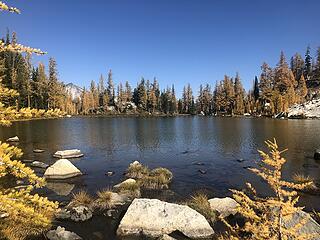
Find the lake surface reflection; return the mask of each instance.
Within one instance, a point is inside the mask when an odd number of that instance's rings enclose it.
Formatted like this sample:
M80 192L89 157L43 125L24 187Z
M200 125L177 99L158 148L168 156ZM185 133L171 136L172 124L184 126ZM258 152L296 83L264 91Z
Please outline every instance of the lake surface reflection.
M268 189L262 181L247 170L247 166L256 166L259 156L256 149L265 149L264 141L275 137L281 147L290 149L286 154L288 161L285 167L285 176L290 178L293 173L299 172L311 176L319 183L320 175L320 162L313 159L313 150L320 146L320 120L287 120L240 118L194 117L151 118L127 117L78 117L78 118L16 122L9 128L0 128L0 139L3 140L16 135L21 139L18 145L25 153L23 158L38 160L51 164L56 160L51 155L57 150L78 148L86 155L82 158L70 160L86 175L68 181L64 183L50 183L46 192L52 199L66 200L74 192L85 187L91 194L102 188L116 184L123 179L123 173L130 162L137 160L151 168L162 166L170 169L175 176L170 190L174 191L174 198L182 199L199 190L206 190L210 196L223 196L230 195L229 188L243 188L246 181L252 182L254 186L264 194L268 194ZM308 210L315 209L320 210L320 197L303 194L300 203L306 205ZM37 154L32 151L37 148L45 149L45 153ZM104 175L108 171L115 171L115 175L111 177ZM197 170L205 170L207 174L202 174ZM44 171L36 170L40 175Z

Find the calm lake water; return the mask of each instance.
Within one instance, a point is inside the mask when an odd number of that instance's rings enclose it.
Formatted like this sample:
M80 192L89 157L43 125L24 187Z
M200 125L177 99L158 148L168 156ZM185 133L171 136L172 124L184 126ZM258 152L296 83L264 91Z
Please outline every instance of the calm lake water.
M121 117L114 118L106 117L80 117L77 118L16 122L9 128L0 128L0 139L3 140L16 135L21 139L17 145L25 152L23 158L38 160L51 164L57 160L52 157L54 151L73 148L78 148L86 155L82 158L70 160L86 175L60 183L50 183L47 189L43 190L51 199L68 200L71 195L61 196L84 188L93 194L98 190L115 184L124 179L123 173L131 161L137 160L151 168L161 166L170 169L175 176L169 191L163 193L156 193L157 197L170 201L178 201L186 198L195 191L204 190L212 197L221 197L230 195L229 188L242 189L246 181L251 182L262 194L268 194L268 189L261 179L249 172L246 167L255 165L260 159L256 149L265 149L264 140L276 138L280 147L290 149L285 155L288 160L285 166L284 176L288 178L297 172L309 175L315 179L318 185L320 180L320 162L313 159L314 149L320 146L320 120L286 120L242 118L194 117L155 118ZM301 198L301 204L306 205L307 210L320 210L320 196L315 196L303 194ZM37 148L45 149L45 153L37 154L32 151ZM111 177L104 175L108 171L114 171L115 175ZM116 227L110 223L109 230L114 233ZM198 170L205 170L207 174L201 174ZM36 170L41 175L43 170Z

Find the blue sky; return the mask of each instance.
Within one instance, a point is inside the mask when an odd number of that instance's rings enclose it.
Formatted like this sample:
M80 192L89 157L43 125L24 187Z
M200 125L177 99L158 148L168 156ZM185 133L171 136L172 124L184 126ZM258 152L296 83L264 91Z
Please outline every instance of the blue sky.
M113 69L115 82L128 80L134 87L142 75L148 79L158 78L162 89L173 83L180 94L184 84L190 83L196 90L201 82L214 85L217 80L223 79L224 74L233 75L238 71L247 90L251 86L254 76L259 74L261 64L264 60L273 66L277 63L281 49L285 52L288 60L296 52L304 54L308 43L314 51L320 44L320 0L265 1L255 0L210 0L102 0L98 1L34 0L23 1L15 0L6 0L7 4L21 8L22 15L0 13L0 31L3 36L7 28L18 33L18 39L21 43L47 51L49 55L42 57L34 57L35 64L40 61L47 62L48 57L53 56L57 60L60 79L66 83L72 82L81 86L88 86L91 80L98 80L101 73L106 75L109 68Z

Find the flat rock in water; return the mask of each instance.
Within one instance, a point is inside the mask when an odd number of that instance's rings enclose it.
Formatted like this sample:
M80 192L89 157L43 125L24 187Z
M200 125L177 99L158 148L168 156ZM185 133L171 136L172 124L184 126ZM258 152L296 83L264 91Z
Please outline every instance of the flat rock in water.
M43 168L47 168L49 165L45 163L38 161L34 161L29 165L32 167Z
M47 232L46 237L50 240L82 240L82 238L76 234L76 233L65 230L65 228L58 226L56 230L51 230Z
M234 215L237 213L237 209L238 203L233 199L229 197L224 197L226 198L216 198L210 199L208 200L211 208L212 209L218 212L219 212L220 216L225 217L229 216L230 214Z
M38 149L34 149L33 152L36 153L42 153L46 150Z
M296 212L291 219L292 220L285 220L284 218L284 224L283 224L285 228L291 228L295 226L306 219L307 219L306 223L300 228L298 230L298 234L302 235L305 234L314 234L314 238L313 236L312 240L320 240L320 226L309 214L305 212L300 210L301 211Z
M18 142L19 140L18 136L16 136L14 137L9 138L5 141L10 142Z
M69 160L65 159L61 159L59 160L48 168L47 169L44 174L44 177L48 179L65 179L77 176L82 175L81 171L72 164Z
M80 150L76 149L69 149L71 150L66 150L58 151L54 153L53 157L65 159L66 158L75 158L82 157L83 155Z
M206 238L212 237L215 233L205 218L201 214L187 206L164 202L157 199L134 199L120 223L120 224L117 230L117 235L121 237L130 236L144 236L154 238L158 238L176 231L180 232L191 239Z

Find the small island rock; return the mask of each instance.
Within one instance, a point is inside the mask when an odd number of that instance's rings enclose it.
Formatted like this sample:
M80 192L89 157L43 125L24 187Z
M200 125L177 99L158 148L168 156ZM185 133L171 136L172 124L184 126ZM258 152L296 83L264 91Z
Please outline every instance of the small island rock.
M5 141L10 142L18 142L19 140L18 136L16 136L14 137L9 138Z
M44 177L48 179L64 179L73 177L77 176L82 175L81 171L72 164L69 160L65 159L61 159L59 160L48 168L47 169L44 174Z
M53 157L66 159L67 158L75 158L82 157L83 155L80 150L76 149L69 149L71 150L66 150L58 151L54 153Z

